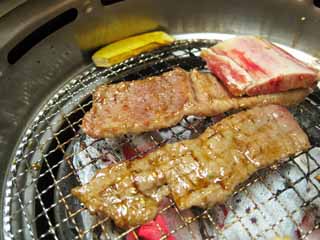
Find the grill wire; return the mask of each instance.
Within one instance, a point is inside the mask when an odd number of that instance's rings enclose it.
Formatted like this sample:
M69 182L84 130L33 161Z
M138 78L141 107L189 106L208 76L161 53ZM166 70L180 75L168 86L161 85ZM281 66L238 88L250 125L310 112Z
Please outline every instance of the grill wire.
M135 228L120 232L108 219L96 219L92 226L85 229L82 216L89 216L88 212L70 193L71 188L81 184L79 174L86 166L75 166L73 159L81 153L85 153L89 146L84 143L85 135L80 131L81 117L90 109L92 102L90 94L98 84L138 79L153 75L157 75L178 66L188 70L193 68L204 69L205 65L199 56L200 49L215 44L214 40L181 40L170 46L128 60L111 68L103 69L92 67L74 78L52 97L39 113L26 131L17 149L15 157L11 165L11 171L7 179L3 214L5 239L90 239L94 236L100 236L100 239L122 239L130 232L138 240ZM260 171L238 189L227 202L212 209L203 210L196 208L188 215L178 209L170 199L160 212L164 214L170 211L178 217L179 224L170 230L169 234L163 233L162 240L172 235L184 231L193 239L238 239L234 236L242 236L241 239L272 239L276 236L282 236L288 222L296 227L295 231L301 239L305 239L312 231L305 232L299 226L302 213L320 206L320 185L315 176L320 175L320 108L320 94L317 90L297 107L290 109L308 134L313 146L309 151L288 159L282 164ZM178 126L144 135L153 145L148 151L153 150L163 144L199 135L206 127L214 122L215 118L197 118L187 117ZM121 150L126 145L132 146L133 152L131 159L146 154L135 147L133 141L136 136L126 136L118 140L116 147L110 146L108 154L112 155L117 162L121 160ZM222 211L229 220L222 222L217 217ZM89 165L93 165L105 156L90 159ZM75 142L81 143L80 151L73 151ZM159 137L165 131L169 137ZM320 228L317 222L313 230Z

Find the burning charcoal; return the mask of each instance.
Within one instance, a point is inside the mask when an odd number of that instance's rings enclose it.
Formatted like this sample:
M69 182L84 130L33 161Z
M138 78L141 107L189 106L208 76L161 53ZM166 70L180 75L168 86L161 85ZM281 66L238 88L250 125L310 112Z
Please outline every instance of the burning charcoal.
M147 223L142 225L135 231L138 237L139 238L145 240L160 240L163 236L167 235L166 239L171 240L175 240L176 238L171 235L168 228L167 224L164 218L161 214L158 214L155 219ZM133 232L130 232L127 236L126 240L135 240L136 238Z
M320 238L320 229L315 229L316 226L319 226L320 222L320 211L318 207L314 205L312 205L306 209L303 216L300 224L299 227L296 232L299 239L315 240L319 240Z
M257 219L255 217L251 217L253 218L250 218L251 223L256 224L257 223Z

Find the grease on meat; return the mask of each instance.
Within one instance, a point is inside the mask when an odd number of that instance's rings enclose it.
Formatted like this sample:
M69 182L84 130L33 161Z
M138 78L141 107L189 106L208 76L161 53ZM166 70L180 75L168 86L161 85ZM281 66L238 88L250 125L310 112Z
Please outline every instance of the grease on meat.
M87 184L73 189L72 194L78 198L91 212L106 217L110 217L119 227L127 228L145 223L154 218L158 211L160 203L167 196L172 198L181 210L196 206L206 208L225 201L233 192L237 185L248 179L255 171L269 166L284 158L309 148L310 144L306 135L290 113L285 108L275 105L258 107L232 115L211 126L199 138L166 145L142 158L131 161L127 161L109 166L99 171L93 179Z

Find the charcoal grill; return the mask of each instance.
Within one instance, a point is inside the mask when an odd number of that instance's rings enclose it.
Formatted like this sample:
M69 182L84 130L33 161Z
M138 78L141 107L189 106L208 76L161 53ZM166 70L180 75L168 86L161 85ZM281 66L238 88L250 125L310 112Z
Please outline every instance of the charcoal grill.
M100 151L94 158L88 148L99 149L95 140L87 143L86 138L79 128L83 114L90 108L91 103L90 94L97 85L125 80L139 79L158 74L178 66L188 70L195 68L205 70L205 63L199 58L200 49L215 44L216 40L201 40L179 40L174 44L129 60L110 68L102 69L91 66L60 89L44 107L27 130L17 150L7 182L4 215L5 234L8 239L29 238L50 239L94 239L93 235L115 239L120 239L135 229L123 232L110 229L109 219L100 219L88 226L84 221L90 214L70 194L71 188L84 182L83 175L91 174L87 167L101 168L102 164L96 163L104 157ZM204 239L233 239L227 234L230 229L248 239L270 238L291 233L285 231L285 227L299 226L300 216L304 210L313 205L318 206L320 184L314 177L320 173L320 148L316 147L319 138L320 126L320 111L319 106L320 92L316 91L303 103L292 110L315 144L311 150L288 160L284 166L275 167L267 173L263 170L238 190L225 206L232 216L222 227L217 225L215 211L209 209L205 210L196 209L192 218L185 218L172 201L161 212L165 212L173 209L183 221L170 232L175 233L196 221ZM184 119L178 126L146 135L144 141L152 142L150 151L169 141L174 141L197 136L215 119L190 117ZM113 158L113 162L122 161L121 150L128 143L135 152L131 158L144 154L134 144L136 136L125 136L113 144L105 140L100 140L102 146ZM83 158L84 152L90 160L80 166L75 158ZM275 209L267 210L271 205L284 215L270 215ZM251 230L252 221L259 221L255 227L261 231ZM177 38L195 37L184 35ZM76 148L75 143L82 147ZM258 194L264 194L261 199ZM294 203L288 204L288 199ZM303 236L309 234L302 232ZM310 61L314 60L311 56Z
M128 1L36 1L32 3L24 3L7 13L0 13L0 76L0 101L3 107L0 113L0 157L3 164L0 182L3 186L1 205L1 239L125 239L129 234L138 239L137 228L124 231L115 227L109 219L99 219L93 216L70 194L71 188L87 181L96 170L111 162L121 161L124 157L124 148L130 147L132 159L153 150L166 143L196 137L219 118L187 117L174 127L140 135L130 135L115 139L94 140L85 136L79 127L83 116L91 107L91 93L99 84L135 80L162 73L178 66L187 70L195 68L207 72L204 62L199 57L200 49L232 36L224 33L243 34L259 34L279 43L295 56L319 68L319 46L320 32L316 31L320 17L320 10L310 1L240 1L201 1L196 5L191 1L166 1L156 2L138 0ZM302 104L290 110L307 133L312 143L312 148L307 152L301 153L276 166L258 172L248 181L240 186L227 202L212 209L194 209L190 212L181 212L170 199L162 208L161 214L173 216L177 219L170 229L170 234L163 233L162 240L172 235L185 239L273 239L277 236L291 236L307 240L320 226L319 220L308 232L301 229L301 222L308 211L317 212L320 207L320 183L316 178L320 173L320 92L317 88ZM104 42L161 27L175 34L177 40L174 44L136 57L109 68L96 68L90 63L89 55ZM123 24L124 30L120 30L110 37L103 25L110 27L109 20L126 19ZM134 27L129 24L133 19L146 25ZM140 146L147 142L148 148L141 150ZM197 34L183 34L187 32L202 32ZM136 15L128 14L136 8ZM282 14L285 8L290 14Z

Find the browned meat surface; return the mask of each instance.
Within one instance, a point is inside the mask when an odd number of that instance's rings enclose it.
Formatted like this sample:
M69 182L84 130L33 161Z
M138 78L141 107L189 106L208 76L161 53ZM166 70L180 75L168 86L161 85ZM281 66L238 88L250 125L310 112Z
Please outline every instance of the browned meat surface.
M158 129L173 125L180 121L185 114L185 110L192 101L192 96L191 84L189 80L189 73L181 69L176 69L159 76L152 77L142 80L127 82L123 82L116 84L102 85L97 88L93 96L93 106L89 113L84 116L82 124L83 130L90 136L97 138L115 136L127 133L135 133Z
M190 73L178 68L158 76L141 80L99 86L93 96L93 108L83 117L82 128L85 133L94 138L112 137L128 133L139 133L169 127L178 123L185 115L195 115L212 116L233 109L246 108L258 105L273 104L280 104L286 106L298 103L304 99L311 91L307 89L303 89L253 97L231 98L225 88L219 83L215 77L207 73L201 73L195 70Z
M245 181L257 170L269 166L282 159L301 151L308 149L310 145L306 135L290 113L285 108L275 105L269 105L262 107L258 107L229 116L209 128L199 138L166 145L143 158L112 165L99 171L96 175L88 184L73 189L72 194L78 198L93 213L110 217L119 227L126 228L144 223L156 216L160 202L166 196L171 197L180 209L186 209L193 206L208 207L226 200L233 192L237 185Z
M250 97L230 97L229 93L225 89L215 77L207 73L203 73L193 70L191 73L192 84L195 94L195 102L186 114L187 115L212 116L232 110L249 108L251 107L272 104L276 104L284 106L289 106L297 104L303 100L307 95L311 93L312 89L302 89L292 90L285 92L261 95Z

